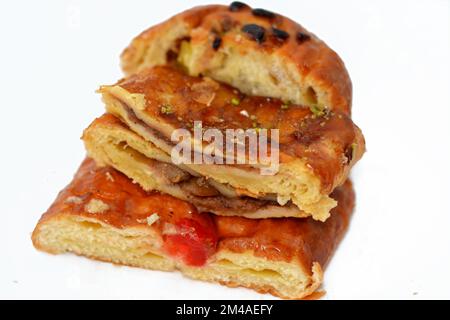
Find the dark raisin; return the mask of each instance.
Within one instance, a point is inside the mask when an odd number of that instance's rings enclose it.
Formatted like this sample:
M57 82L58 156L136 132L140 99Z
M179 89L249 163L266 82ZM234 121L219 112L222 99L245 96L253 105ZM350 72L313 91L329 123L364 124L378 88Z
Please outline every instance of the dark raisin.
M277 37L279 39L284 41L285 40L289 38L289 34L286 31L275 28L272 28L272 31L276 38Z
M239 10L243 8L248 7L248 5L242 2L237 1L233 1L229 6L229 10L233 12L239 11Z
M220 47L222 40L220 37L216 36L213 41L212 46L214 50L216 50Z
M272 12L264 9L257 8L252 10L252 14L256 16L272 19L275 18L275 13Z
M296 36L297 41L300 45L301 44L306 41L310 39L311 37L307 34L302 32L298 32Z
M345 156L347 160L347 163L345 164L349 164L352 161L354 152L354 146L353 144L351 145L346 147L344 153Z
M246 24L248 25L244 25L241 30L249 35L250 35L251 38L259 43L261 43L264 41L265 37L265 29L262 27L258 25L254 24Z

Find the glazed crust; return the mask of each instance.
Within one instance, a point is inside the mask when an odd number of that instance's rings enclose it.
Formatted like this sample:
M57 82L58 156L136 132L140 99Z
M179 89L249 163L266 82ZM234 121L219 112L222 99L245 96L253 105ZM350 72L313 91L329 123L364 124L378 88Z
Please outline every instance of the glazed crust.
M229 165L203 165L187 164L189 168L201 175L256 195L257 198L268 194L275 194L281 206L290 200L302 210L316 219L324 221L328 218L330 209L335 206L335 201L329 198L329 194L346 180L351 168L362 156L365 150L364 138L360 130L345 113L339 111L323 110L292 104L286 105L279 99L244 95L236 89L205 77L194 77L186 75L171 66L149 68L128 77L111 86L104 86L100 88L107 111L121 119L134 131L146 140L151 141L169 155L175 144L170 139L175 129L183 129L193 131L195 121L201 121L204 129L212 128L220 130L224 137L227 129L279 129L279 170L273 175L260 175L261 162L244 166L236 164L236 159ZM216 155L222 154L223 150L213 150Z
M231 85L248 94L274 97L300 104L326 106L331 109L351 114L352 87L350 78L341 58L320 39L295 22L278 14L271 16L257 14L248 5L236 11L221 5L210 5L192 8L177 15L162 23L147 29L134 39L122 54L122 67L126 74L136 73L150 66L163 65L174 63L192 75L202 74ZM263 37L257 32L263 29Z
M33 232L32 239L36 248L52 253L72 252L95 259L150 269L169 270L180 269L185 275L198 279L217 282L231 286L245 286L261 292L267 292L286 298L301 298L314 292L322 282L322 268L326 265L347 228L354 203L354 194L349 181L332 193L339 205L326 223L305 219L270 219L252 220L234 217L221 217L204 213L198 213L192 205L167 195L145 192L124 175L109 167L97 167L92 159L86 159L69 185L59 193L58 197L41 219ZM167 250L167 235L174 235L167 232L167 225L176 224L187 219L195 222L196 238L205 239L196 243L196 253L201 244L207 248L202 264L193 265L193 261ZM150 223L149 217L156 214L158 218ZM188 245L183 252L191 250Z
M254 96L247 96L229 86L221 84L208 78L187 76L171 67L155 67L144 70L140 73L121 80L114 85L101 87L100 92L104 95L109 95L125 104L131 95L144 101L144 105L132 104L125 106L142 115L142 121L152 120L170 128L162 133L168 140L172 133L170 129L186 129L193 131L194 121L201 121L204 128L216 128L223 132L227 129L279 129L280 161L284 164L299 158L305 159L306 163L320 179L324 193L329 193L338 185L344 182L350 169L362 156L365 150L365 143L361 131L353 122L350 117L341 112L328 110L322 111L302 105L284 104L281 100ZM169 105L170 111L163 112ZM125 90L116 90L117 87ZM146 124L151 126L150 121Z
M261 199L257 199L239 194L230 187L196 175L184 166L177 167L172 163L169 155L131 130L121 121L116 117L110 114L105 114L98 118L84 131L83 138L89 156L96 160L97 164L104 166L108 165L123 173L147 191L156 190L173 196L191 203L199 210L225 216L239 216L254 219L278 217L293 217L302 218L310 216L291 203L281 206L277 204L276 197Z

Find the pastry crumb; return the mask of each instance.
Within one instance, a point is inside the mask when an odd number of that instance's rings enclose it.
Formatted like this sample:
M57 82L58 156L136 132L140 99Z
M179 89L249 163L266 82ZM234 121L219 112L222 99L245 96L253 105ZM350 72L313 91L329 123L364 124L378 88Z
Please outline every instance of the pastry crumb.
M91 214L102 213L108 210L109 210L109 205L100 200L96 199L91 199L87 205L85 206L85 210Z
M249 114L247 110L242 110L241 109L240 114L248 118L249 116Z
M153 214L146 218L146 221L149 226L150 226L158 220L159 220L160 217L159 216L157 213L153 213Z
M159 215L156 213L154 213L149 216L143 219L137 219L136 221L139 223L145 223L150 226L154 224L154 223L160 219Z
M177 235L178 233L176 226L170 223L165 223L163 226L162 234L165 235Z
M107 180L112 181L110 182L114 182L114 179L110 172L106 172L106 176Z
M65 201L65 203L77 204L81 204L83 202L82 198L75 196L72 196L68 197Z

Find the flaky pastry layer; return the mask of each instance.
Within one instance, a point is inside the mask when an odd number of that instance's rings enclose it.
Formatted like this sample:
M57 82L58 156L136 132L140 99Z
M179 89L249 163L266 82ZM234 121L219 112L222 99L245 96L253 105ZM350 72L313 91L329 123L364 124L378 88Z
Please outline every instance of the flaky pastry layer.
M261 164L239 165L185 164L189 169L200 175L230 186L259 198L272 194L276 195L278 203L282 205L290 201L306 213L322 221L328 219L330 209L337 204L328 196L334 189L345 181L351 168L361 157L365 149L365 143L361 131L345 114L328 110L319 110L297 105L286 105L280 100L242 95L234 89L205 77L190 77L171 67L154 67L124 79L112 86L104 86L100 88L107 111L118 117L130 128L146 140L151 142L167 154L171 154L174 144L170 138L175 129L194 130L194 121L202 121L204 128L213 128L221 130L225 133L227 129L271 128L279 130L279 169L275 175L261 175ZM196 152L194 139L192 134L191 142ZM215 155L224 151L214 150ZM273 146L270 140L268 150Z
M281 206L276 201L276 196L265 199L256 199L251 197L239 195L234 189L211 179L204 179L184 166L178 167L172 164L170 156L150 142L145 140L130 129L114 116L110 114L106 114L95 120L85 131L83 137L88 154L100 165L106 165L111 166L125 174L134 181L148 191L154 190L163 192L194 204L199 210L225 216L240 216L253 219L277 217L296 217L301 218L311 216L291 203Z
M194 206L167 195L156 193L147 193L122 174L109 167L97 167L92 159L86 159L72 181L59 195L48 211L44 214L33 232L32 239L36 248L55 254L71 252L99 260L143 268L170 271L177 269L187 276L196 279L211 281L230 286L243 286L262 292L266 292L285 298L301 298L311 294L319 287L323 277L322 269L326 265L347 227L354 203L354 196L350 181L337 189L333 195L340 204L326 224L308 219L265 219L255 220L233 217L223 217L197 212Z

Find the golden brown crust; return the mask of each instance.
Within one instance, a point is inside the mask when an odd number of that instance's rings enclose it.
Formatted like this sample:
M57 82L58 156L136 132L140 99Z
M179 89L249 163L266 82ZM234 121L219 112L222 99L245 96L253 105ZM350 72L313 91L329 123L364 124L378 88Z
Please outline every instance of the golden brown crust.
M237 217L224 217L198 212L194 206L186 202L167 195L156 192L146 192L121 173L110 167L98 167L92 159L87 158L81 165L72 182L62 191L49 209L42 217L40 223L63 212L75 215L98 219L117 228L135 227L147 224L146 218L153 213L157 213L162 221L172 219L174 214L178 216L189 215L213 220L219 240L218 248L225 248L233 252L240 253L251 249L256 256L276 261L291 261L294 256L312 267L312 261L318 261L322 266L326 264L331 254L347 227L354 204L354 194L349 180L342 186L336 189L332 195L339 204L333 211L337 217L332 217L325 223L308 219L283 218L279 219L249 219ZM93 199L103 202L107 206L106 210L99 212L90 212L86 210Z
M354 203L354 196L350 181L337 189L333 195L339 204L331 218L325 224L308 219L273 219L251 220L243 218L225 218L205 213L198 213L194 207L187 203L169 196L156 193L146 193L123 175L110 167L97 167L92 159L85 159L73 181L60 193L54 203L42 217L32 235L33 243L38 249L53 253L68 251L105 261L135 266L171 270L176 266L189 276L196 278L224 283L231 286L242 285L289 298L302 297L305 293L309 294L317 288L322 278L322 266L326 265L347 227ZM52 242L52 235L64 230L51 224L66 219L74 219L86 224L93 236L100 232L101 227L128 233L124 240L124 244L131 239L140 239L138 248L130 247L129 251L141 249L146 242L153 253L161 256L160 263L147 265L138 260L116 254L113 248L105 254L92 253L91 247L101 242L90 243L84 251L77 243L85 240L76 238L78 234L66 234ZM257 282L243 282L239 275L232 274L220 279L202 272L201 266L209 271L226 269L230 259L245 259L246 263L263 263L265 267L255 266L256 270L272 265L275 270L281 266L292 268L311 278L309 283L302 295L292 296L266 284L259 286ZM189 226L189 230L195 230L196 236L192 238L170 238L174 232L167 232L168 225ZM87 208L93 199L103 203L103 209L90 212ZM193 256L180 255L177 246L181 246L183 252L189 252ZM158 219L150 222L149 217L158 214ZM62 246L62 241L67 241L68 246ZM132 253L136 256L140 255L138 251ZM258 278L257 271L252 277ZM192 245L197 249L190 251ZM106 240L107 244L115 242ZM148 257L147 251L143 256ZM90 228L95 224L99 226Z
M336 189L332 196L338 202L338 206L332 210L333 214L325 223L311 219L297 219L293 218L252 220L235 217L219 217L215 218L217 229L223 240L219 245L235 252L240 252L251 249L255 255L270 259L288 261L294 256L311 267L313 262L317 262L322 266L326 265L345 231L349 222L349 218L354 206L354 196L351 183L348 179L344 185Z
M261 175L258 169L265 165L259 162L254 165L235 165L238 154L234 154L233 164L211 164L205 165L185 164L192 170L200 175L231 186L236 190L243 190L257 198L263 197L269 194L276 195L278 203L283 205L290 200L303 211L318 220L325 221L329 216L330 209L337 203L328 196L334 189L345 181L351 168L361 157L365 150L365 143L361 131L346 114L338 111L316 109L294 104L286 105L279 99L245 95L227 85L219 83L206 77L194 77L186 75L171 66L149 68L121 80L116 85L100 87L106 109L126 123L128 127L144 139L153 143L166 153L170 155L175 144L170 139L175 129L182 128L193 132L195 121L201 121L203 129L212 128L220 130L225 138L227 129L241 128L245 130L254 128L279 129L279 148L275 147L279 154L279 170L273 175ZM150 189L135 176L126 173L129 177L139 182L145 189ZM223 155L223 148L214 150L215 155ZM111 165L109 161L101 160ZM272 149L270 143L268 149Z
M149 66L170 64L176 60L185 70L194 75L203 74L232 85L247 93L277 97L297 103L316 104L349 114L351 109L352 87L348 73L340 57L322 41L295 22L278 14L271 17L256 14L249 6L232 12L228 6L214 5L194 8L181 13L160 24L153 26L136 37L122 55L122 66L126 74L136 73ZM233 66L253 55L261 70L232 70ZM263 37L259 37L258 30L249 24L265 29ZM183 42L188 43L187 50L183 52ZM252 85L244 90L246 82Z
M126 90L129 95L142 95L145 101L145 106L125 106L132 112L142 112L147 117L176 129L181 128L193 130L194 121L202 121L203 128L215 128L220 130L241 128L245 130L256 127L262 129L266 128L279 129L280 162L288 162L301 157L320 179L324 195L328 194L338 185L344 182L350 169L361 157L365 150L364 139L360 130L346 114L328 110L312 112L311 108L299 105L286 105L280 100L245 95L226 85L220 84L207 78L186 76L172 67L155 67L144 70L140 73L121 80L115 85ZM103 87L100 91L104 94L110 94L120 101L120 97L114 96L114 87ZM169 139L172 132L161 132ZM231 102L238 101L236 106Z
M152 190L159 191L189 202L197 207L199 211L212 213L227 216L239 216L254 219L277 217L307 217L310 216L291 203L281 206L277 204L275 197L269 198L257 199L240 194L228 186L222 185L215 181L190 174L185 167L178 167L171 163L170 157L154 145L132 131L116 117L110 114L105 114L98 118L84 131L83 138L88 154L99 163L111 166L123 173L140 185L143 189L148 191Z

